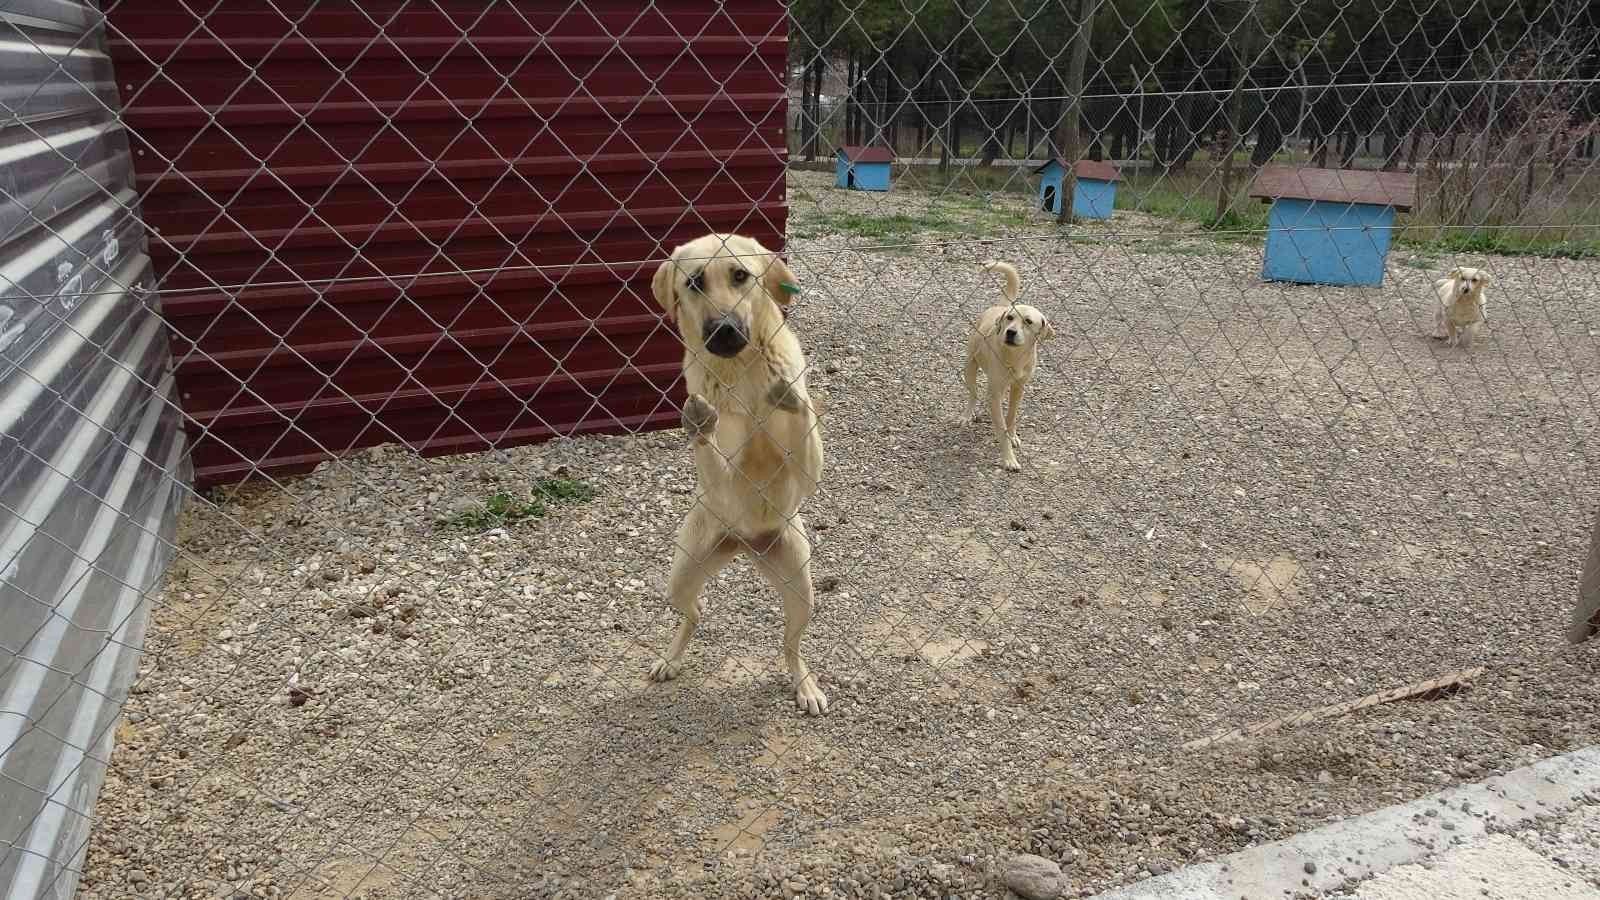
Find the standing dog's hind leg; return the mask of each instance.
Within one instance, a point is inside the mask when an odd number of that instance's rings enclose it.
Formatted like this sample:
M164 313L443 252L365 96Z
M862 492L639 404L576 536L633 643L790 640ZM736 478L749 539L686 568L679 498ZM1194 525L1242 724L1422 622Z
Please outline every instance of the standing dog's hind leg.
M755 559L757 567L783 599L785 623L783 650L797 706L808 714L817 715L826 710L828 701L815 676L809 669L801 653L800 644L813 612L814 594L810 571L811 547L805 533L804 521L796 514L766 548L757 548Z
M650 677L656 681L667 681L676 677L682 670L682 658L697 629L703 609L702 592L707 581L733 558L734 553L721 538L723 528L704 507L697 505L690 512L677 532L668 592L671 604L683 617L676 634L665 656L653 662L650 668Z

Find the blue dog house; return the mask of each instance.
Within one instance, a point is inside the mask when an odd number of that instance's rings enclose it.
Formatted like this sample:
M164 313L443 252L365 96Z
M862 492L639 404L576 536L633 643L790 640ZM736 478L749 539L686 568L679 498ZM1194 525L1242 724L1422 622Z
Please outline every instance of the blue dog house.
M1115 167L1105 162L1084 159L1078 161L1075 167L1076 181L1073 202L1073 213L1075 217L1093 219L1108 219L1112 217L1117 183L1122 177ZM1039 197L1041 209L1059 215L1064 176L1066 169L1063 160L1051 159L1035 170L1042 175Z
M890 187L890 166L894 159L893 153L888 148L876 147L843 146L836 153L836 187L869 191L888 191Z
M1397 211L1409 211L1415 203L1416 179L1412 173L1281 167L1268 167L1259 172L1248 194L1271 204L1262 276L1267 281L1348 286L1379 286L1382 282Z

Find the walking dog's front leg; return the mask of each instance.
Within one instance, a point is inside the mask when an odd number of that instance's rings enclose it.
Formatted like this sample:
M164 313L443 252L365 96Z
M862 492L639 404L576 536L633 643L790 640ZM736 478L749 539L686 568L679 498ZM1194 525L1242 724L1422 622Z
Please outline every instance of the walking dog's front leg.
M1016 457L1003 407L1007 386L1003 384L991 385L989 397L993 433L1000 452L1000 465L1008 471L1018 471L1021 467Z
M1025 386L1022 382L1015 382L1010 386L1009 399L1009 404L1007 412L1007 430L1011 446L1016 449L1020 449L1022 445L1017 433L1017 421L1019 417L1019 409L1023 399Z

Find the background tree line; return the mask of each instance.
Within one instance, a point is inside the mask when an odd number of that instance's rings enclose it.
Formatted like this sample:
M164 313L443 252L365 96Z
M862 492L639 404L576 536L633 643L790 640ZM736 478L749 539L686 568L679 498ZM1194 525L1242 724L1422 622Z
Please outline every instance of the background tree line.
M1073 95L1069 50L1082 18L1090 22L1077 144L1088 158L1148 158L1158 169L1180 170L1203 148L1228 157L1248 146L1254 166L1275 157L1291 134L1302 137L1313 164L1350 166L1360 154L1387 168L1417 166L1420 158L1454 159L1514 142L1561 169L1572 158L1593 158L1600 105L1600 16L1593 4L1563 0L914 0L795 0L791 5L791 63L800 85L799 152L810 159L834 144L891 144L903 155L975 156L984 164L1006 157L1038 159L1063 152ZM844 86L825 108L828 82Z

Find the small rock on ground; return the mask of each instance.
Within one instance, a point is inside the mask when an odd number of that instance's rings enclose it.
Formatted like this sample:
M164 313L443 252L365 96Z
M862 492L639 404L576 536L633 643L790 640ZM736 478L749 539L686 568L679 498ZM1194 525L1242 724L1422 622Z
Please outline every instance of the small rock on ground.
M1008 859L1003 872L1003 881L1010 890L1027 900L1052 900L1064 892L1063 872L1058 864L1042 857L1030 854L1021 854Z

